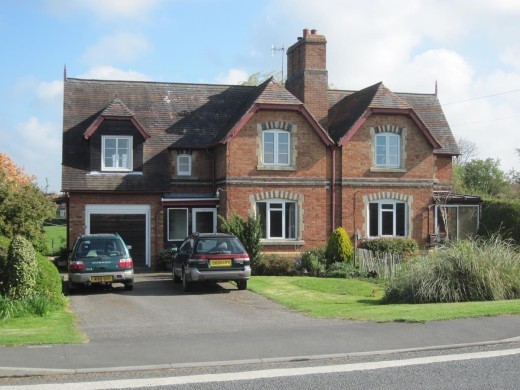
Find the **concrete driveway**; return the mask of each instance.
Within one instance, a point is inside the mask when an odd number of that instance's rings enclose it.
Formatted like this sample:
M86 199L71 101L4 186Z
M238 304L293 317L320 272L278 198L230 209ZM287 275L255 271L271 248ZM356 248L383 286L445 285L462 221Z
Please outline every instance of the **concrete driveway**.
M183 292L181 284L174 284L170 273L144 273L135 275L134 291L127 291L117 285L113 289L91 288L84 289L71 296L72 309L78 314L79 326L90 340L111 338L168 336L262 330L286 328L290 324L292 328L310 327L327 324L349 323L344 320L317 320L289 310L249 291L238 291L234 285L229 283L211 284L197 284L190 293Z

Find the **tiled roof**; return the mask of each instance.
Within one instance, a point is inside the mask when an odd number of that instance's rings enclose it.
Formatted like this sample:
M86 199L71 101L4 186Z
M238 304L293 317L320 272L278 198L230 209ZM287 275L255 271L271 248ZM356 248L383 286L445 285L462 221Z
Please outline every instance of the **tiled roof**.
M128 108L119 98L116 98L110 102L108 106L102 111L101 115L106 116L129 117L133 117L134 113L130 110Z
M440 143L441 148L434 151L435 153L458 154L459 149L436 95L430 94L396 93L391 91L381 83L378 83L359 91L344 91L332 90L328 91L329 105L329 133L335 142L339 141L363 115L370 108L412 109L433 136Z

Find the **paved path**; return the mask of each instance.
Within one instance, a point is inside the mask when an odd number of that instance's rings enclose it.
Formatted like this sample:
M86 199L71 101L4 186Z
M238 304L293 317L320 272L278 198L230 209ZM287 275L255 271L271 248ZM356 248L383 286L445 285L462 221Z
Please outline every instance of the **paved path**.
M0 347L0 376L54 372L98 371L114 368L118 369L164 367L184 365L211 364L226 361L261 361L272 359L311 358L323 355L341 355L400 349L433 348L456 344L492 342L520 337L520 316L511 316L429 322L425 324L364 322L358 321L313 319L299 313L295 313L249 291L238 291L229 284L218 286L201 286L191 293L183 293L179 285L174 285L169 274L138 274L134 291L128 292L117 288L111 291L101 290L84 292L72 297L72 306L78 314L80 328L89 337L89 342L81 345L59 345L15 347Z

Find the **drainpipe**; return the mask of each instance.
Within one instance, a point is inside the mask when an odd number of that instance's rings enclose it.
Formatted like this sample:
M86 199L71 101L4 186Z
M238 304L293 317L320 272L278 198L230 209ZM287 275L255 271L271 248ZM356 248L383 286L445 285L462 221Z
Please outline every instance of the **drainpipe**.
M333 145L331 148L332 154L332 172L331 193L331 200L332 206L331 204L332 212L332 231L334 231L336 225L335 221L336 199L335 192L336 170L336 149Z

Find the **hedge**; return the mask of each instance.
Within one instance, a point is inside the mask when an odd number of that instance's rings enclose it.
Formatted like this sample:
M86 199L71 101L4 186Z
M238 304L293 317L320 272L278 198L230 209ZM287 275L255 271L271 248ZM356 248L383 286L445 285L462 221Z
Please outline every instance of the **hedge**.
M485 236L491 236L494 234L499 234L504 238L513 239L516 244L520 244L520 199L516 199L512 200L484 200L480 222L479 235Z

